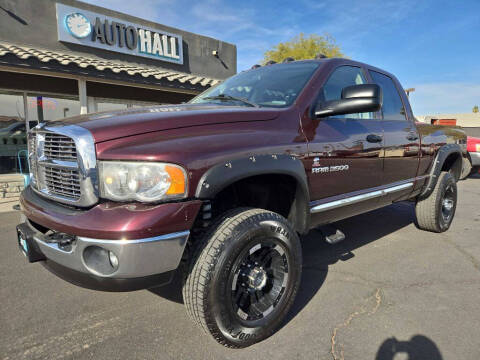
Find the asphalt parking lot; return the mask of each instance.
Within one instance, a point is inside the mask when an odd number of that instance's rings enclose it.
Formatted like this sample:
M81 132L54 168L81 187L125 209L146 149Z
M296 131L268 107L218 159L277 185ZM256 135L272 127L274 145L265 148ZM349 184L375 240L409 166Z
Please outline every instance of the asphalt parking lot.
M294 307L282 328L266 341L243 350L232 350L221 347L191 324L184 310L178 286L127 293L104 293L78 288L55 277L38 264L27 264L16 245L15 226L19 218L18 212L0 213L0 359L246 359L433 359L480 359L480 174L459 183L459 204L452 228L445 234L433 234L415 229L413 204L401 203L342 221L338 225L348 236L344 242L333 246L322 242L318 231L313 231L303 239L304 255L303 279L300 292Z

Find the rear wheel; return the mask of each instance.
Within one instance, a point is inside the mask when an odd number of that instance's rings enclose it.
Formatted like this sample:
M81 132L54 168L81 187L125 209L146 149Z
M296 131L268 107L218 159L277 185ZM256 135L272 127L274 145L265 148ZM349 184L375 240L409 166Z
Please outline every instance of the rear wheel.
M259 209L236 209L220 218L205 235L194 254L183 289L184 300L190 317L218 342L229 347L245 347L267 338L278 328L293 302L300 284L302 256L301 247L296 231L292 230L287 220L276 213Z
M448 172L442 172L440 175L434 190L427 198L417 201L415 210L416 212L417 223L420 229L439 233L449 229L455 213L457 201L457 188L454 176Z

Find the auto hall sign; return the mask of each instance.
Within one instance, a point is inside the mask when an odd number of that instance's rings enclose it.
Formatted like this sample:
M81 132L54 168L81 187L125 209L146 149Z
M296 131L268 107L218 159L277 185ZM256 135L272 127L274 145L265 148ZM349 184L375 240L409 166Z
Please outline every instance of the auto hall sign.
M125 54L150 58L179 64L183 64L183 57L182 36L169 33L159 29L151 28L119 19L58 3L56 4L58 36L59 41L108 50Z

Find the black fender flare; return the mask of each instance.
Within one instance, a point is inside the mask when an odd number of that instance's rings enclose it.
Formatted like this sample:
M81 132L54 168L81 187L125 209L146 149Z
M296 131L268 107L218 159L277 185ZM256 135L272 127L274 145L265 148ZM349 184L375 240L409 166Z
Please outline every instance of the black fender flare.
M440 174L446 160L453 154L458 154L458 158L452 166L456 180L458 181L462 171L463 158L463 154L462 147L458 144L446 144L441 147L438 151L436 156L433 162L429 178L427 184L423 187L422 191L419 196L420 199L427 198L433 191L437 183Z
M301 160L294 156L282 154L279 155L273 154L271 155L257 155L244 158L239 158L223 162L214 166L205 172L198 183L196 190L195 197L199 199L212 199L221 191L230 185L240 180L259 175L279 174L288 175L295 179L297 184L295 198L289 214L288 219L292 224L297 232L302 234L308 232L310 220L310 214L308 205L310 200L308 184L305 169Z

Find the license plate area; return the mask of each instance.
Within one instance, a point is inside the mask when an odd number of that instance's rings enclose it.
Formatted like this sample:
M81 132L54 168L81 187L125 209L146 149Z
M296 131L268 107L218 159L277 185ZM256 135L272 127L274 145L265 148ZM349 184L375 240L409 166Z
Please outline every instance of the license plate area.
M44 256L39 250L33 238L34 233L27 224L24 223L17 226L16 231L17 229L17 242L20 250L22 254L26 257L29 262L35 262L45 260Z
M28 245L25 234L24 235L21 231L17 230L17 238L19 247L24 256L26 256L28 259Z

